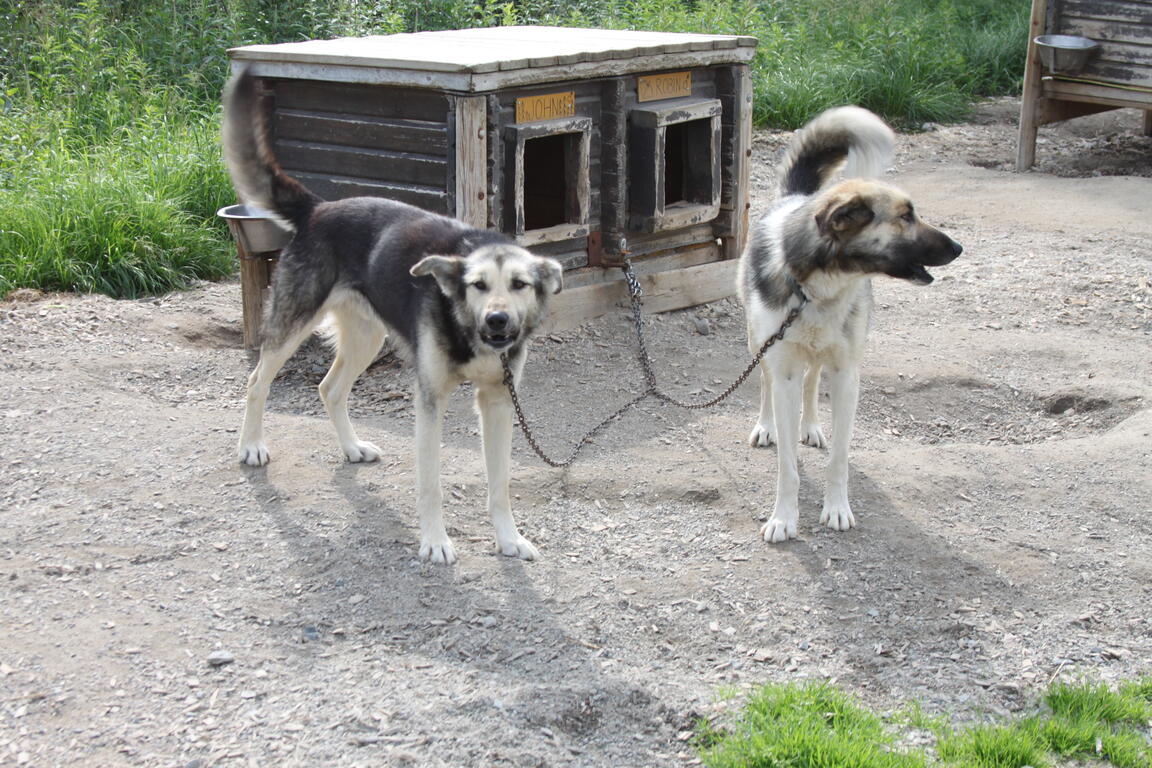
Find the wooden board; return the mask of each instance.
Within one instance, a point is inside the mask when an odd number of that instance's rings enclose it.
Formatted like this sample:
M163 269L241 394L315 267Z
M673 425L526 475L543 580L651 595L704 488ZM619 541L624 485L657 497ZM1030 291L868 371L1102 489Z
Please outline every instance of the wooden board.
M744 36L693 34L535 26L509 26L336 39L247 46L231 49L230 54L238 60L285 61L318 64L336 64L433 72L464 72L476 74L519 69L561 66L598 61L716 50L740 51L732 55L750 58L756 43L755 38Z
M542 83L621 76L663 70L683 70L748 61L754 56L756 39L744 36L688 34L546 27L496 27L239 47L229 50L234 69L247 64L256 75L328 82L359 83L478 93Z
M737 261L714 261L699 266L640 275L639 280L644 291L643 306L645 312L656 313L689 307L729 297L734 294ZM619 279L566 290L552 299L549 318L544 326L544 333L576 327L587 321L630 306L627 286L621 274ZM704 247L712 251L709 255L714 259L719 257L719 246L712 245Z

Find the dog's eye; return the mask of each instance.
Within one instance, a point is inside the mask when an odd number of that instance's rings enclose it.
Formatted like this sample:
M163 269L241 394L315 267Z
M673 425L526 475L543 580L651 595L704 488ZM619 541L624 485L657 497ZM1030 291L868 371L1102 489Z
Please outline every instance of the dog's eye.
M912 211L908 211L900 217L903 221L910 224L915 222L915 216Z
M511 288L517 291L521 290L529 285L524 281L515 277L511 282Z
M486 282L482 280L478 280L472 283L472 287L478 291L482 292L486 292L488 290L488 286Z

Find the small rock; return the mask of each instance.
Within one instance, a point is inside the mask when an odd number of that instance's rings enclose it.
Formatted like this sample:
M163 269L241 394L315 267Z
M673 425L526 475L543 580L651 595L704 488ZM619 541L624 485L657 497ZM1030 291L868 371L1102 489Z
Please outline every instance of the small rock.
M707 319L699 316L694 316L693 321L696 331L701 335L708 336L711 332L711 328Z
M221 667L232 663L236 660L233 654L224 650L217 650L209 654L207 658L208 664L213 667Z

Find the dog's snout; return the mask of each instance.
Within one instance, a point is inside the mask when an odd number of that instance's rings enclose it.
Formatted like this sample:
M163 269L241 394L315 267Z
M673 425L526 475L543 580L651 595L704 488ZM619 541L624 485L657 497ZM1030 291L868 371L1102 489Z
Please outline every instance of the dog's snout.
M963 251L963 246L957 242L951 239L950 244L954 257L957 257L961 255Z
M509 316L507 312L501 311L496 311L488 314L485 319L485 323L490 330L498 332L506 329L509 321Z

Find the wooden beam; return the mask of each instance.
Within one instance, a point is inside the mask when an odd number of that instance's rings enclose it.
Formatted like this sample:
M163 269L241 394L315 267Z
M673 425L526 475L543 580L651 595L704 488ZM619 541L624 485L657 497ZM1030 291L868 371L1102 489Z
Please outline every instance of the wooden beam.
M474 227L488 228L488 202L486 198L487 182L487 106L485 96L468 97L456 97L455 102L455 130L456 152L455 185L456 218Z
M685 269L671 270L638 276L643 290L643 308L646 313L659 313L698 305L726 298L734 294L737 260L716 261ZM576 327L590 320L630 306L630 302L626 283L621 274L620 279L588 285L565 291L553 298L549 317L544 325L543 332L552 332ZM719 246L708 245L713 259L719 258Z
M1016 172L1022 172L1031 168L1035 160L1035 152L1038 124L1038 102L1041 97L1041 66L1037 49L1033 41L1036 36L1044 34L1048 0L1033 0L1029 30L1024 80L1022 92L1016 165Z

